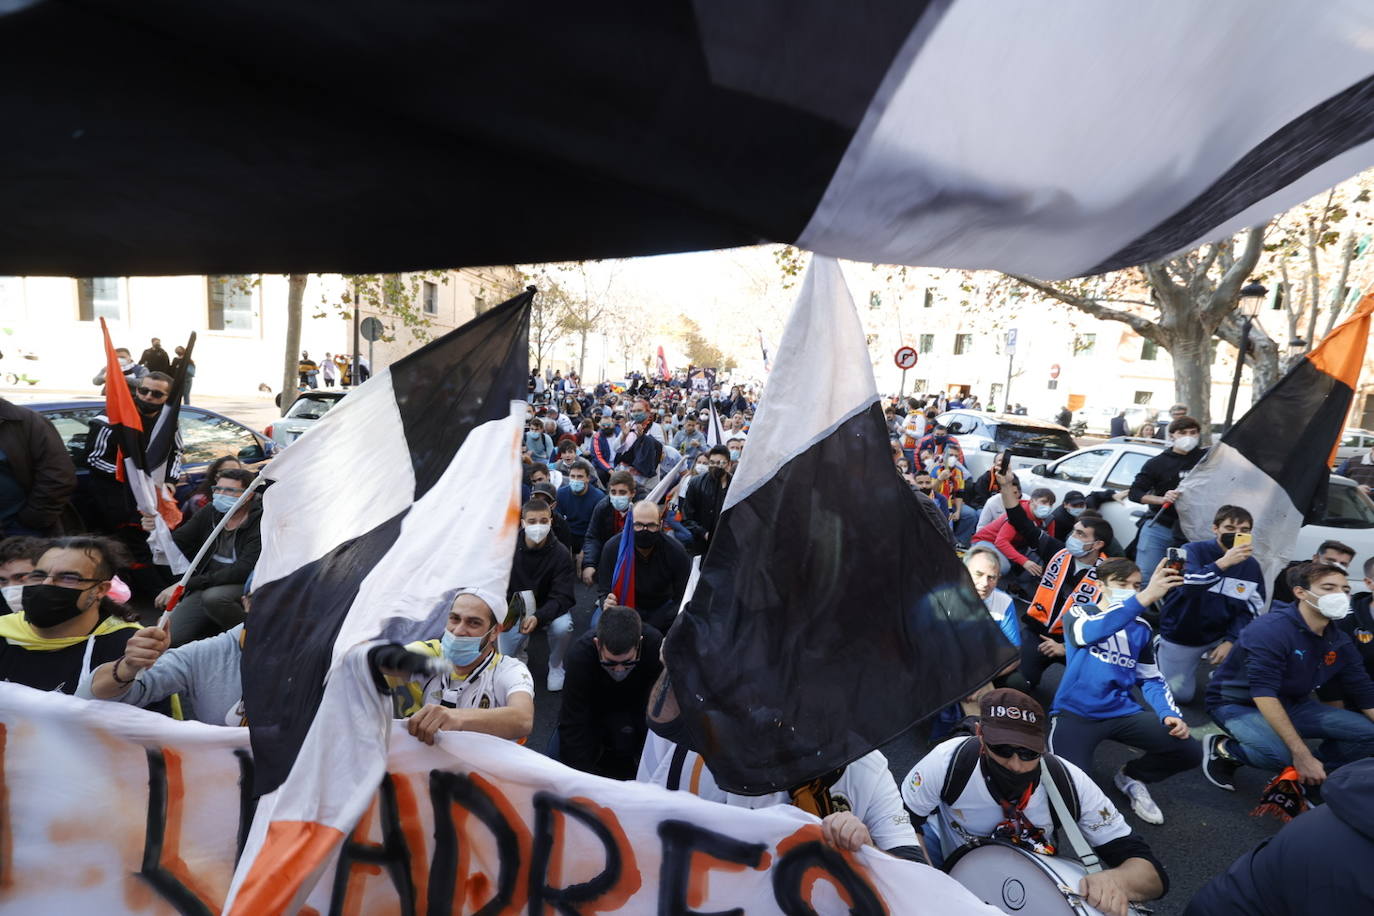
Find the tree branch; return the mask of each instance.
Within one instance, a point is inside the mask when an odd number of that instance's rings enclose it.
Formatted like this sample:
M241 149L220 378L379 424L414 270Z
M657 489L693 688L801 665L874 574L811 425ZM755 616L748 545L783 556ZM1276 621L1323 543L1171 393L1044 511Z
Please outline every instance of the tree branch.
M1014 280L1049 297L1062 302L1099 319L1121 322L1126 324L1143 337L1159 344L1167 345L1167 341L1158 324L1144 317L1102 305L1096 300L1067 293L1046 282L1020 275L1008 274Z
M1249 228L1245 246L1240 255L1222 277L1212 295L1201 312L1205 327L1216 328L1226 316L1235 309L1239 292L1246 279L1254 269L1262 252L1262 245L1265 226L1262 224Z

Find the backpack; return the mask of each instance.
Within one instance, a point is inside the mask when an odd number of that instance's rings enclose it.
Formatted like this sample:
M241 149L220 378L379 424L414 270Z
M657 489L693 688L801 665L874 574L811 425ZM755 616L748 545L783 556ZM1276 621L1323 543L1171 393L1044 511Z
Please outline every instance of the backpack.
M975 736L966 739L955 752L940 792L940 801L947 806L952 806L962 793L978 764L980 753L980 739ZM1072 778L1063 762L1053 754L1045 754L1043 758L1048 769L1075 822L1081 817L1081 801ZM1054 805L1049 805L1056 829L1060 829L1061 825Z

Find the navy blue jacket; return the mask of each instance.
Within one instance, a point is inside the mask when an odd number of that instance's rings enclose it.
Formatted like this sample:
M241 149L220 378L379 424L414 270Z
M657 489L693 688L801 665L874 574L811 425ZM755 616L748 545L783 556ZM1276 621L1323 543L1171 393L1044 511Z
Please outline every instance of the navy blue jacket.
M1275 835L1235 861L1225 873L1214 878L1193 897L1183 916L1303 916L1307 914L1367 912L1374 897L1374 812L1374 758L1347 764L1329 776L1322 788L1324 804L1298 816Z
M1184 571L1184 585L1173 590L1161 603L1159 631L1163 639L1174 644L1188 646L1205 646L1224 638L1234 643L1242 630L1264 606L1266 594L1262 569L1253 557L1225 570L1218 568L1215 562L1226 552L1215 539L1186 543L1187 560Z
M1249 625L1210 682L1206 695L1206 705L1209 712L1228 704L1254 705L1254 697L1276 697L1287 707L1306 699L1323 684L1339 679L1345 695L1361 709L1374 709L1374 686L1349 635L1332 623L1319 635L1310 629L1294 605L1275 605L1272 610Z
M591 522L592 514L597 504L607 495L590 481L581 494L574 493L570 485L564 484L557 492L557 506L564 516L577 543L574 553L578 550Z

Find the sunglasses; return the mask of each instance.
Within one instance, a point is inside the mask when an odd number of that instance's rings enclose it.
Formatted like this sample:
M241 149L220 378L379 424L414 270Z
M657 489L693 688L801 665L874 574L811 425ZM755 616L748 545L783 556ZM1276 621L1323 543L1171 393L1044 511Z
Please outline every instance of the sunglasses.
M145 387L138 387L136 390L139 395L149 399L162 400L167 398L168 393Z
M1041 757L1041 752L1034 751L1027 748L1010 745L988 745L989 752L1001 758L1010 758L1014 756L1022 761L1033 761Z

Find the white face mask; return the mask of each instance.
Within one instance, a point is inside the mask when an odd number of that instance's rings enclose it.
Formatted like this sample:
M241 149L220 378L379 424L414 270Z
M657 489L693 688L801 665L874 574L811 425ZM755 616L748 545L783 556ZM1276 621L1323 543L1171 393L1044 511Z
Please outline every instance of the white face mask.
M11 612L19 613L22 609L21 599L24 586L21 583L16 585L11 585L0 588L0 594L3 594L4 599Z
M1135 589L1127 587L1128 588L1109 588L1111 597L1114 603L1123 602L1129 598L1135 597L1137 593Z
M1198 446L1199 440L1198 436L1189 435L1177 437L1174 441L1174 448L1185 453L1190 452Z
M527 540L533 544L541 544L548 536L551 530L551 524L533 524L525 526L524 530Z
M1324 617L1330 620L1340 620L1350 614L1350 598L1345 592L1335 592L1321 595L1315 602L1305 599L1309 605L1313 607Z

